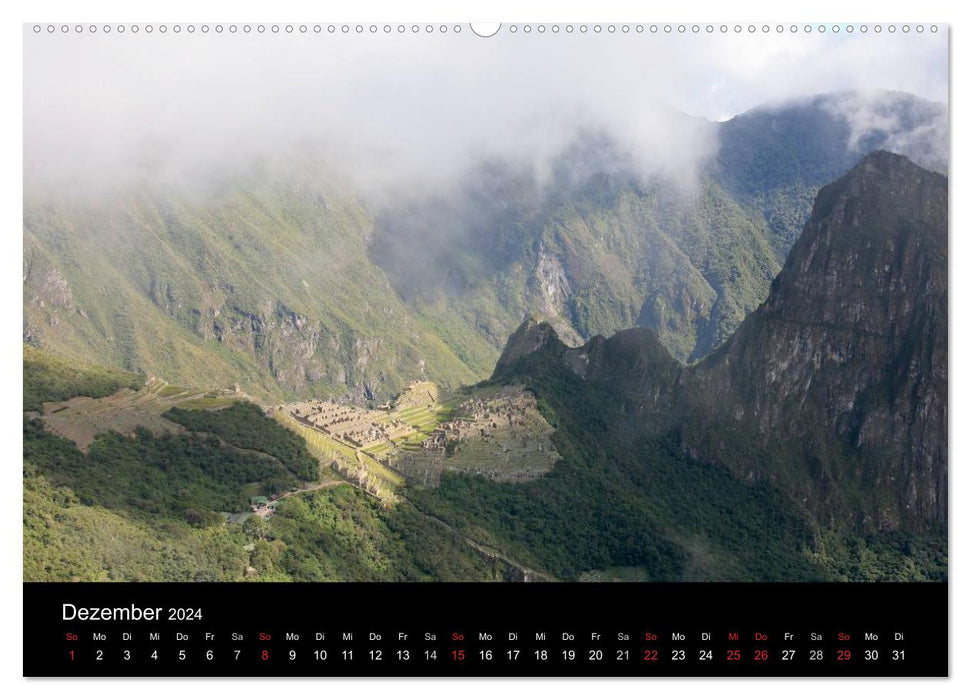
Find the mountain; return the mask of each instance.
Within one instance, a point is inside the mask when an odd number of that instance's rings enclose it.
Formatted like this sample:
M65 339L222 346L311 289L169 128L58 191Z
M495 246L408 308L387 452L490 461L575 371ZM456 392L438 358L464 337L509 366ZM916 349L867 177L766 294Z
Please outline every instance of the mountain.
M572 144L554 159L547 179L527 167L509 163L487 163L472 169L454 193L380 212L372 245L372 258L386 273L401 298L421 316L447 320L451 327L479 329L499 347L528 308L543 314L566 340L578 344L587 338L635 325L655 327L679 358L694 358L720 343L763 298L779 265L758 215L746 212L710 177L704 176L688 189L660 176L643 177L622 145L602 132L581 132ZM419 265L411 251L435 251Z
M487 364L466 352L461 358L401 304L382 271L370 263L366 253L372 222L360 203L306 163L284 178L251 172L228 187L195 197L182 192L145 190L116 201L94 203L65 199L36 206L26 201L24 219L24 340L75 360L106 364L195 386L242 386L253 394L269 398L291 395L352 393L364 399L425 376L450 385L475 380Z
M234 393L198 392L103 367L74 365L43 351L24 346L23 501L24 581L349 581L502 580L516 575L469 546L462 537L403 502L390 509L313 456L306 441L268 416L264 410ZM275 497L272 519L252 513L252 496Z
M804 463L807 473L788 478L807 500L828 511L855 500L844 494L858 491L866 505L849 506L856 513L862 512L880 529L947 518L947 264L948 198L947 179L894 154L876 151L838 181L821 190L803 234L796 242L768 300L744 322L732 338L692 372L699 394L720 397L719 406L770 450L777 446L803 452L792 461Z
M494 373L494 380L520 381L540 364L553 362L612 400L637 430L674 439L684 453L705 463L725 465L739 479L771 482L789 494L821 523L852 523L863 532L930 527L947 519L947 178L889 152L874 152L843 177L819 191L810 218L765 301L720 348L700 362L687 368L671 357L652 330L631 329L572 348L562 343L550 325L529 320L512 335Z
M714 155L700 164L697 181L688 187L656 174L645 174L631 151L609 133L591 127L581 130L573 142L553 158L544 175L521 163L492 162L476 165L452 191L382 210L378 217L371 253L404 301L424 315L455 320L453 326L481 328L490 340L506 337L526 308L541 314L570 345L636 325L654 329L672 354L681 361L696 361L718 346L768 296L770 284L807 219L818 189L845 173L867 153L882 148L901 153L930 168L946 171L948 144L947 107L903 93L834 93L780 105L760 107L727 121L709 125ZM413 250L435 252L416 261Z
M675 359L695 363L716 348L764 301L819 187L840 175L872 147L881 145L946 169L947 108L907 95L846 93L756 110L706 127L716 147L691 184L644 173L629 145L594 125L587 125L539 171L525 160L474 160L454 184L429 192L418 186L407 198L373 199L349 189L323 161L309 154L290 159L282 173L259 160L249 170L192 191L138 183L100 201L26 193L24 217L24 341L82 363L96 362L192 386L234 386L265 400L312 396L343 396L374 404L391 398L412 380L427 379L451 388L485 378L527 309L541 313L571 345L634 326L652 328Z
M818 193L813 211L765 299L715 351L691 366L678 361L653 329L634 327L574 345L563 343L554 325L528 317L509 338L488 381L440 393L430 382L416 383L392 403L367 412L345 402L257 406L240 390L191 389L140 375L57 358L28 344L24 354L24 580L431 580L866 581L947 580L947 179L898 155L876 151ZM271 513L253 505L273 498Z
M906 155L919 165L940 172L947 172L949 147L947 110L945 105L919 99L907 93L878 91L835 93L817 96L776 107L759 107L720 124L720 146L712 167L713 177L744 207L760 212L770 231L770 242L783 259L803 227L818 189L846 172L866 154L876 150L886 150Z

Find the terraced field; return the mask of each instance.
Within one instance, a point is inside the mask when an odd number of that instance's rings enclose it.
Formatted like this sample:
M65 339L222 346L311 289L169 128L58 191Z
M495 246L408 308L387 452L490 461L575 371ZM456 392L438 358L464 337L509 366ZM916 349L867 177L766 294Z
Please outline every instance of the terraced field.
M420 440L413 439L403 444L391 457L393 466L411 481L426 486L436 486L445 470L474 474L498 481L522 481L536 478L549 471L560 457L551 440L553 429L540 414L534 396L516 387L503 388L489 387L475 390L435 407L408 410L404 415L423 426Z
M436 403L435 405L414 406L399 411L395 411L389 414L389 421L392 417L398 419L413 427L418 432L428 433L437 428L440 421L439 407Z
M305 439L311 452L330 473L356 485L386 503L395 502L406 481L429 486L437 485L444 470L477 474L500 482L535 478L549 470L559 457L549 438L553 431L536 409L534 397L518 389L481 389L445 398L431 382L415 382L391 405L372 410L339 405L328 402L306 402L277 407L272 418ZM171 408L218 410L245 398L230 391L201 391L151 379L138 392L127 388L100 399L77 397L65 402L44 404L43 420L51 431L73 441L85 451L98 434L113 431L130 436L139 425L157 434L183 432L185 428L161 415ZM360 436L366 430L383 435L364 443Z
M85 452L98 434L113 431L130 436L138 426L144 427L156 434L184 432L184 427L164 418L160 415L172 407L213 409L224 407L241 400L242 396L229 392L195 390L169 384L159 379L150 379L143 388L136 391L127 388L102 398L77 397L63 402L45 403L42 419L49 430L73 441Z
M445 402L434 382L412 382L393 402L372 410L328 401L313 400L280 406L273 413L274 418L287 427L303 436L318 459L345 478L385 501L395 501L395 494L404 484L405 478L395 469L402 453L420 453L431 436L452 414L456 402L454 398Z
M363 451L346 444L318 430L299 421L284 411L275 411L272 416L281 424L304 438L312 454L326 467L347 480L357 485L386 503L394 503L397 499L395 493L404 483L404 478Z

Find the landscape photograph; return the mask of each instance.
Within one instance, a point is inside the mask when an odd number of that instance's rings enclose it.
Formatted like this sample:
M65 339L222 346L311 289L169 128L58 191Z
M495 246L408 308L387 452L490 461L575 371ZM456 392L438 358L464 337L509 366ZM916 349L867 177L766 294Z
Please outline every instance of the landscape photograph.
M24 32L23 361L23 578L25 582L827 582L948 581L948 31L944 25L896 35L869 27L807 32L801 26L704 26L684 32L647 25L506 24L492 37L479 36L467 25L225 25L142 26L139 32Z

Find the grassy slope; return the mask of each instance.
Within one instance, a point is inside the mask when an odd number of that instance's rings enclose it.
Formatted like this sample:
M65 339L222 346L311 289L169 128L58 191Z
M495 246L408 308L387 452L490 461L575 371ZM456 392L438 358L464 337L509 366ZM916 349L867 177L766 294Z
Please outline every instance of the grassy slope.
M778 264L759 219L743 211L714 183L705 179L694 193L680 193L655 184L642 191L626 187L602 197L581 191L568 201L553 198L541 206L482 211L489 234L469 242L448 216L402 234L410 236L408 270L395 272L396 258L379 253L391 243L361 206L322 176L303 174L272 186L255 180L192 200L173 193L137 194L96 208L66 201L26 208L24 220L25 278L25 333L30 342L80 362L96 361L191 386L230 386L237 383L250 394L275 400L293 396L345 394L391 396L411 380L426 377L450 388L488 376L508 335L519 323L524 308L540 311L580 338L641 324L657 327L664 342L684 360L716 345L763 298ZM540 247L560 265L571 282L568 298L550 300L545 280L535 272ZM418 292L410 293L391 283L418 276Z
M26 208L24 232L27 279L25 286L25 324L32 340L75 360L97 356L104 363L160 375L179 383L200 386L240 384L254 395L279 396L297 391L329 393L341 387L370 383L395 389L421 375L420 362L424 360L431 378L447 385L472 380L490 369L483 357L475 367L463 362L399 303L383 274L366 257L366 236L372 224L358 204L340 198L326 182L308 181L268 190L255 187L215 196L202 207L178 198L130 197L117 210L89 209L64 203L54 207Z

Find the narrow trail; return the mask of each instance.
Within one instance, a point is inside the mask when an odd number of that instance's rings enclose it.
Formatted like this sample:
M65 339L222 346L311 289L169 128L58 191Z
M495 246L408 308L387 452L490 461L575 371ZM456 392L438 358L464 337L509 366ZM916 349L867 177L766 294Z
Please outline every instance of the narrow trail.
M417 511L422 516L439 524L462 539L469 546L485 556L501 560L508 566L519 571L524 575L535 580L541 580L556 581L554 577L546 573L535 570L521 564L502 552L475 540L466 535L457 528L439 517L424 510L401 493L394 494L402 501L407 503ZM349 480L337 483L347 483L373 498L377 497Z
M187 431L193 434L210 438L217 440L221 447L225 447L240 453L255 455L272 461L285 469L286 467L281 460L274 455L268 453L257 449L241 447L229 441L218 434L207 431Z
M486 557L503 562L506 566L519 572L528 580L537 580L556 581L555 577L543 572L537 571L521 564L502 552L469 537L454 526L437 516L425 511L400 492L394 492L397 498L413 507L422 516L437 523L461 539L471 548ZM381 497L369 491L348 477L338 473L339 479L323 483L312 488L295 490L279 496L273 503L296 494L346 483L385 505ZM358 447L347 444L328 433L326 437L354 451L356 457L360 466L367 468L366 460L377 460ZM300 424L316 432L321 432L317 426L306 420L288 413L288 415ZM383 467L405 479L405 475L394 468L378 462Z
M500 560L509 567L518 571L531 580L537 580L556 581L555 577L549 574L532 569L516 561L507 555L489 546L470 538L454 526L437 516L429 513L420 507L401 493L396 493L397 498L411 506L422 516L437 523L460 538L470 547L484 556ZM309 488L299 489L283 494L269 503L275 503L287 497L298 494L346 484L383 503L380 498L349 479L342 478L321 483Z
M267 505L273 505L284 499L301 493L305 493L333 487L346 483L341 480L329 480L314 485L310 487L296 489L282 494L276 498L268 502ZM230 521L240 524L246 520L249 516L254 515L254 511L244 511L230 514ZM262 516L267 518L267 515Z
M271 504L276 503L283 499L302 493L311 492L348 483L342 480L328 480L330 481L321 482L309 487L297 489L284 493L269 502Z

